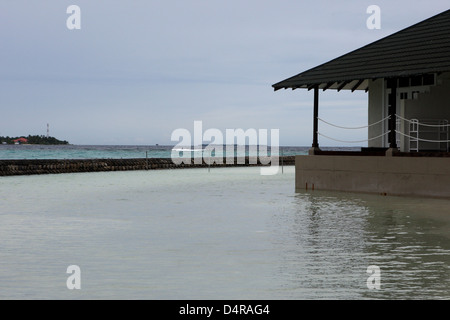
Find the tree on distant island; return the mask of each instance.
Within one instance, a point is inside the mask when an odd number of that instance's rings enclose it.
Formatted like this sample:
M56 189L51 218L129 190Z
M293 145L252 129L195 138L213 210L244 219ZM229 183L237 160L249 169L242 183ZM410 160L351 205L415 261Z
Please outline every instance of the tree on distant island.
M5 136L7 137L0 136L0 142L3 144L15 144L15 140L17 140L21 138L23 138L27 139L27 144L31 144L50 145L64 145L69 144L69 142L64 140L63 141L59 140L54 137L49 137L42 135L28 135L27 137L23 136L17 137L13 137Z

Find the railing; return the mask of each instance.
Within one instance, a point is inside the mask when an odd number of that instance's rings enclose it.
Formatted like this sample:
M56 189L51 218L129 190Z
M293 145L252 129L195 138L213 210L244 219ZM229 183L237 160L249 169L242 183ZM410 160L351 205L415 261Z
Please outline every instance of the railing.
M420 151L425 145L422 143L433 144L437 144L440 151L448 152L450 143L449 134L450 125L446 119L431 119L427 120L411 119L407 119L396 114L396 139L399 146L402 137L409 139L409 151ZM343 140L334 138L317 131L317 134L325 138L342 143L362 143L367 142L381 138L392 132L389 130L380 134L380 135L366 139L360 140ZM392 117L388 116L376 122L364 126L350 127L333 124L320 118L317 119L328 125L341 129L349 130L362 129L367 129L391 118ZM401 129L401 121L409 122L408 133ZM423 126L426 129L422 129Z
M400 140L400 136L409 139L409 151L418 152L426 148L436 150L448 152L449 148L449 129L450 125L446 119L407 119L396 114L397 129L396 130L398 142ZM400 124L403 120L408 123L409 133L402 132ZM437 148L432 147L437 145Z
M378 121L368 125L355 127L347 127L334 124L330 123L320 118L317 119L324 123L331 126L341 129L355 130L356 129L366 129L390 119L390 116L389 116ZM331 137L330 137L319 132L317 132L317 134L331 140L344 143L360 143L367 142L383 137L391 132L390 130L384 133L383 133L378 136L362 140L354 140L350 141L342 140Z

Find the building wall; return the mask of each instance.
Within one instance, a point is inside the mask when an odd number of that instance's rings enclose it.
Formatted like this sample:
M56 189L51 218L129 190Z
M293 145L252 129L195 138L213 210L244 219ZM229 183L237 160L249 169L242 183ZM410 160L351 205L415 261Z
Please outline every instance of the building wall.
M450 73L444 73L437 77L436 85L429 86L398 88L397 107L397 114L407 119L416 119L423 121L445 119L450 122ZM387 116L387 109L386 105L388 90L386 89L384 79L378 79L369 83L368 116L368 124L372 124L383 119ZM387 120L386 122L368 127L368 139L376 137L388 130ZM444 134L439 135L436 127L436 132L423 133L422 139L433 140L437 140L439 136L445 140L450 140L450 130L448 130L448 139L446 139ZM410 151L410 139L400 134L398 136L399 147L401 151ZM387 134L386 136L372 140L367 143L369 147L387 147ZM419 142L419 147L423 150L435 150L444 148L443 144ZM410 136L410 126L408 121L400 121L399 126L400 131L405 134ZM400 99L402 93L407 93L407 99ZM428 132L434 129L421 126L420 129L429 129ZM413 92L418 92L414 95L413 96Z
M446 73L438 76L436 86L430 86L426 92L418 93L417 99L408 99L403 101L404 105L403 113L405 118L409 119L430 120L435 120L444 119L450 121L450 73ZM422 138L429 140L433 140L438 139L441 135L441 139L444 138L444 134L439 135L438 128L426 127L421 126L420 129L423 133ZM441 143L441 145L435 143L419 142L419 147L425 149L438 149L444 147ZM409 122L404 123L404 129L406 134L409 134ZM409 139L405 137L405 151L408 151Z
M384 112L384 83L384 79L378 79L374 81L370 81L369 85L368 106L368 124L372 124L379 121L385 117ZM378 136L382 134L385 126L381 123L368 127L368 138L370 139ZM383 137L368 141L368 147L383 147Z
M296 156L296 191L307 190L328 190L337 191L371 193L385 195L395 195L429 197L450 198L450 158L412 157L358 156L334 156L316 155L314 156Z
M450 73L446 73L438 76L436 86L431 86L427 92L421 93L418 94L418 99L407 99L405 105L406 117L431 118L447 117L450 121Z

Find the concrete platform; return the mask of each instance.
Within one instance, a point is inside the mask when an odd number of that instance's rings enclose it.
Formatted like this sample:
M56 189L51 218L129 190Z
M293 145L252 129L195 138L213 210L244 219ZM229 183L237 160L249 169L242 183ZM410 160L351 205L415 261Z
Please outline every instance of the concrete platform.
M450 198L450 157L398 157L376 156L360 156L306 155L304 156L296 156L295 160L296 172L296 190L327 190L370 193L390 195L421 196L425 197Z

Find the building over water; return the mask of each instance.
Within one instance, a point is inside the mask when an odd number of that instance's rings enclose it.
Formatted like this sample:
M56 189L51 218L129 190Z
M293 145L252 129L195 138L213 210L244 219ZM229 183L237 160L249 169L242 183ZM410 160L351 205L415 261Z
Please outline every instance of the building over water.
M349 53L272 85L274 89L305 89L314 91L313 141L309 156L296 156L296 189L309 188L387 194L450 197L450 27L450 9L437 15ZM319 144L319 126L320 118L319 95L322 90L365 90L368 94L368 148L364 148L359 152L326 152L321 150Z

